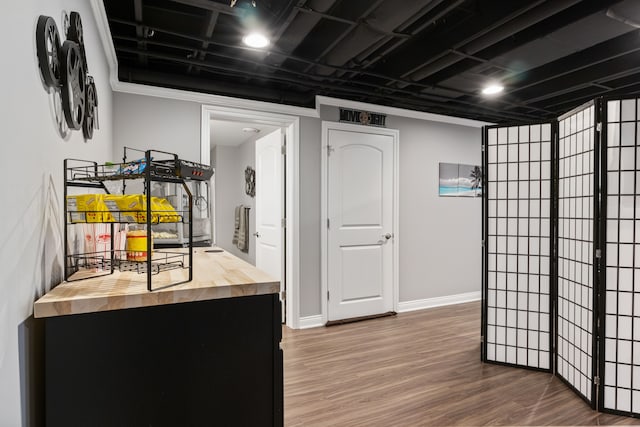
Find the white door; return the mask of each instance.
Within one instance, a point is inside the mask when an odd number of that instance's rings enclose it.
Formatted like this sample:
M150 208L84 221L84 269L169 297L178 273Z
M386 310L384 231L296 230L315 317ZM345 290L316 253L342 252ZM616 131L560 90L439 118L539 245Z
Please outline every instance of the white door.
M256 266L278 280L282 279L283 229L282 225L283 211L283 157L282 152L283 132L279 129L256 141L256 228L255 236L256 248Z
M394 251L394 149L395 137L387 133L376 133L372 129L360 126L334 125L342 129L327 129L327 216L328 220L327 245L327 280L328 296L327 317L329 321L385 313L393 310Z

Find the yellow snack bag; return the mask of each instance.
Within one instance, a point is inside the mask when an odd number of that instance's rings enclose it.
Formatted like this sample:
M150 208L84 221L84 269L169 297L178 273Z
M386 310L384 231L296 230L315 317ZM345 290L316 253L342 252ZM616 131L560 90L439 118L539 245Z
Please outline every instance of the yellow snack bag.
M152 197L152 209L155 216L156 214L160 223L178 222L181 220L175 209L167 199L156 197Z
M138 193L133 195L104 195L104 201L105 205L117 221L127 222L146 223L147 219L146 209L147 197ZM162 222L177 222L181 219L171 204L165 199L157 197L151 197L151 223L156 224Z
M66 200L67 209L72 223L93 223L114 222L114 219L104 202L105 194L82 194L78 195L67 195Z
M146 217L141 221L141 214L146 208L146 200L145 196L138 194L132 195L104 195L104 202L108 209L117 221L122 222L146 222Z

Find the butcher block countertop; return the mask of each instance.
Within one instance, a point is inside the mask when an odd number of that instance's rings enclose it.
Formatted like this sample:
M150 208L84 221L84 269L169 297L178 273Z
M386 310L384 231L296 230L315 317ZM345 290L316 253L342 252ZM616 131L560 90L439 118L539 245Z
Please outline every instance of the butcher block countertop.
M186 270L172 270L164 272L153 278L154 291L147 291L146 274L117 271L109 275L77 281L61 283L34 303L34 316L38 318L97 312L217 299L256 295L274 294L280 292L280 283L261 270L226 252L206 252L209 248L194 248L193 261L193 281L177 285L163 287L162 279L177 282L188 278Z

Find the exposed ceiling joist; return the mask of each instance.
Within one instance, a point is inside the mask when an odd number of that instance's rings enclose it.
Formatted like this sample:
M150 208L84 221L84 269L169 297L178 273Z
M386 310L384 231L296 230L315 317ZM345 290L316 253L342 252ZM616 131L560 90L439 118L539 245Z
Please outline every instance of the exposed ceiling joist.
M150 84L196 90L309 106L313 106L313 95L325 95L495 122L548 119L588 97L640 90L636 80L640 73L640 35L628 24L639 21L633 13L637 0L511 0L507 3L482 0L257 0L255 9L242 5L232 8L226 0L104 0L120 68L120 78ZM271 34L271 45L263 50L249 48L239 43L248 26L249 13ZM479 91L489 79L499 80L506 88L503 96L487 99Z
M142 0L134 0L134 17L136 22L141 23L143 20L143 13ZM136 27L136 33L137 37L142 38L144 35L144 27L139 23ZM142 66L146 66L147 65L146 61L147 59L144 55L139 56L139 60ZM138 44L138 48L142 50L146 50L146 45L145 41L140 41Z
M241 16L242 13L239 9L230 7L227 3L227 5L213 1L207 0L169 0L169 1L185 5L199 8L205 10L235 16Z

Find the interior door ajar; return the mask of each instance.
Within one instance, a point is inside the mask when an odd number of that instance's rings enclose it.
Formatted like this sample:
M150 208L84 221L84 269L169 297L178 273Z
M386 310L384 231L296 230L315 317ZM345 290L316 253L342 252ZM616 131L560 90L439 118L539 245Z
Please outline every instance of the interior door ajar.
M282 282L283 244L283 162L282 147L283 135L281 129L277 130L261 138L256 141L256 230L255 234L256 250L256 266Z
M394 250L394 148L395 140L392 135L375 132L364 127L360 130L328 129L327 188L327 216L328 220L327 247L327 282L328 296L327 317L329 321L380 314L393 311Z

